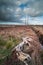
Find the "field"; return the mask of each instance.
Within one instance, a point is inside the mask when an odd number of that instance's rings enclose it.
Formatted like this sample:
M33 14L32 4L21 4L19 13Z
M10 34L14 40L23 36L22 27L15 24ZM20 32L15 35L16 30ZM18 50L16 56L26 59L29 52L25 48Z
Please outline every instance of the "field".
M15 46L18 45L20 42L22 42L22 37L30 37L33 38L34 40L37 40L39 38L40 43L43 45L42 42L43 42L43 26L7 26L7 27L6 26L2 27L0 26L0 64L3 65L3 64L7 56L10 56L12 52L12 50ZM43 57L43 52L41 56ZM41 36L42 36L42 37ZM41 38L40 37L41 37ZM43 58L42 58L43 59ZM4 60L4 61L3 60ZM43 62L43 61L42 62Z

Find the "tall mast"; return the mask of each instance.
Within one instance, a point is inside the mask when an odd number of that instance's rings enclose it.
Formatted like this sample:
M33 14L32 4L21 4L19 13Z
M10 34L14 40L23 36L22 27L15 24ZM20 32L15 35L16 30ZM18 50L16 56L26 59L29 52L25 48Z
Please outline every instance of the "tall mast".
M25 25L28 25L28 16L26 15L25 21Z

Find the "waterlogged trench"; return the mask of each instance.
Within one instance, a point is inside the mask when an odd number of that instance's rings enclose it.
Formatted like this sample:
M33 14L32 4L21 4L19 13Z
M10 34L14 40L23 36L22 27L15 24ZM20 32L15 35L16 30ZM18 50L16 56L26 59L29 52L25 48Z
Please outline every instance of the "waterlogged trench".
M18 59L25 63L25 65L29 65L29 64L31 60L31 59L30 55L25 53L21 50L23 50L23 45L28 43L27 38L28 38L29 41L31 41L31 38L25 37L24 39L23 37L23 41L12 50L16 49L17 53Z

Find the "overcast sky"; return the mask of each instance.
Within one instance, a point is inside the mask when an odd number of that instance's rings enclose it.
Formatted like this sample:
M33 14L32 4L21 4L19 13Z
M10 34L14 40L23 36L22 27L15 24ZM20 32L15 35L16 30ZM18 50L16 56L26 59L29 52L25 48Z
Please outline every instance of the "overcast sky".
M37 25L35 24L39 25L43 25L43 0L0 0L0 24L16 24L20 25L25 24L25 20L26 22L28 21L28 24L32 24ZM26 21L26 20L27 20L27 21Z

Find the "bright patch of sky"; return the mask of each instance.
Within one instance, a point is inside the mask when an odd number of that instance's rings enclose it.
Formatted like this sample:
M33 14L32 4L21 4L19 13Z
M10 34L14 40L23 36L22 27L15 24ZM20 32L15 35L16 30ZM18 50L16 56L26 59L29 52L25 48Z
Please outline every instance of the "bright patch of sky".
M0 0L0 24L9 24L13 24L13 23L17 25L18 24L19 25L23 25L27 24L32 25L43 25L43 0ZM9 22L10 23L8 23L8 22Z

